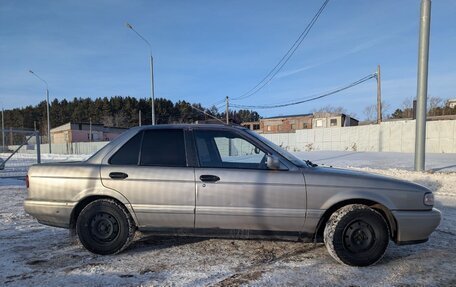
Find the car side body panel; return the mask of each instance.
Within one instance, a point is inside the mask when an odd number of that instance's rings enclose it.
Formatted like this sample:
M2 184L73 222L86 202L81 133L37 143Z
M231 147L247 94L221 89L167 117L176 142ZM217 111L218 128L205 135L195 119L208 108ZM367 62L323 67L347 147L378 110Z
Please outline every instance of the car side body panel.
M195 228L209 228L251 230L298 231L302 229L305 221L306 194L303 174L299 171L248 170L221 168L199 168L195 170L197 181L197 191ZM200 175L219 175L220 180L213 183L206 183L199 180Z
M24 207L27 213L31 214L37 218L40 222L50 225L61 227L69 228L71 216L76 205L87 197L94 196L100 196L113 198L124 204L131 214L136 223L138 223L136 216L129 201L120 193L112 189L107 188L101 184L100 175L100 167L96 164L88 164L84 162L64 162L66 163L34 165L28 171L29 181L31 187L28 192L28 196L24 203Z
M101 165L101 178L103 186L116 190L128 199L138 219L138 227L165 227L194 228L195 201L195 189L194 168L190 167L158 167ZM122 172L128 174L127 178L119 180L110 178L109 175L112 172Z

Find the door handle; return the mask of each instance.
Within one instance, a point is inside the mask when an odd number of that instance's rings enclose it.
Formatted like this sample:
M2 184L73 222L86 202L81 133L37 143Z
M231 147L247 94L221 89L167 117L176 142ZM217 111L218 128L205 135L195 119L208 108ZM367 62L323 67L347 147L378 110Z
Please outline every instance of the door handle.
M220 178L218 176L214 175L201 175L200 178L201 181L206 182L216 182L220 180Z
M128 177L128 174L121 172L111 172L110 174L109 172L109 177L113 179L124 179Z

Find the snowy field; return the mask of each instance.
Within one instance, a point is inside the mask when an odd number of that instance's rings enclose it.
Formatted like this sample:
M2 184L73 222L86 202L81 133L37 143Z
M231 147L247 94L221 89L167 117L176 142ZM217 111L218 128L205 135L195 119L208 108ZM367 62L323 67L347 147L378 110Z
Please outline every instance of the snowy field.
M163 237L142 237L123 253L115 256L100 256L91 254L69 237L67 230L40 225L31 217L25 214L22 206L26 193L23 180L0 178L0 285L5 286L199 286L237 286L241 285L258 286L280 285L303 286L379 286L456 286L456 154L435 154L427 156L427 168L431 172L421 173L413 172L413 155L396 153L309 152L311 153L298 153L299 157L321 164L358 169L410 180L427 186L435 192L436 206L443 212L443 221L427 243L407 246L397 246L391 243L383 259L376 266L360 268L348 267L335 262L328 254L323 244L308 244L292 242L257 240L233 240ZM44 155L44 161L77 160L85 156L68 156Z

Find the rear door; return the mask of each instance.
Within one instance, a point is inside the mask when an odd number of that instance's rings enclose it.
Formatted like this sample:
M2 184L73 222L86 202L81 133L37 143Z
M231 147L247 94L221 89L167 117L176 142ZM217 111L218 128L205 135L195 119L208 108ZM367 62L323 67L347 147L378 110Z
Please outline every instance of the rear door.
M306 209L306 193L303 173L297 168L289 168L283 164L280 170L269 170L266 165L266 155L268 151L240 133L229 130L210 130L197 129L193 131L200 167L195 169L195 173L197 189L195 226L197 228L276 231L301 231L304 224Z
M123 194L130 202L135 212L141 227L171 227L194 228L195 188L194 168L189 165L187 160L185 134L184 129L150 129L139 132L111 156L107 162L101 167L102 184Z

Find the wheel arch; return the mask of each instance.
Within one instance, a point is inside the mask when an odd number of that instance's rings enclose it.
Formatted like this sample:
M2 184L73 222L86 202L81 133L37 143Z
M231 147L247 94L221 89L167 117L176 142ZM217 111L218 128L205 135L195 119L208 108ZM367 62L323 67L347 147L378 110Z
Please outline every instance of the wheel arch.
M129 208L128 204L126 204L118 199L112 196L104 195L89 195L85 197L81 199L80 199L73 209L71 213L70 220L70 229L75 229L77 219L83 209L90 203L96 200L103 199L110 199L115 201L119 204L126 208L127 212L131 215L136 226L138 226L138 224L135 213Z
M362 204L370 207L379 212L383 217L387 223L390 233L390 237L393 241L397 236L397 223L391 211L384 205L374 200L361 198L354 198L341 201L335 203L328 208L326 210L320 218L315 230L314 239L317 241L321 241L323 238L323 233L327 222L332 214L339 209L345 206L353 204Z

